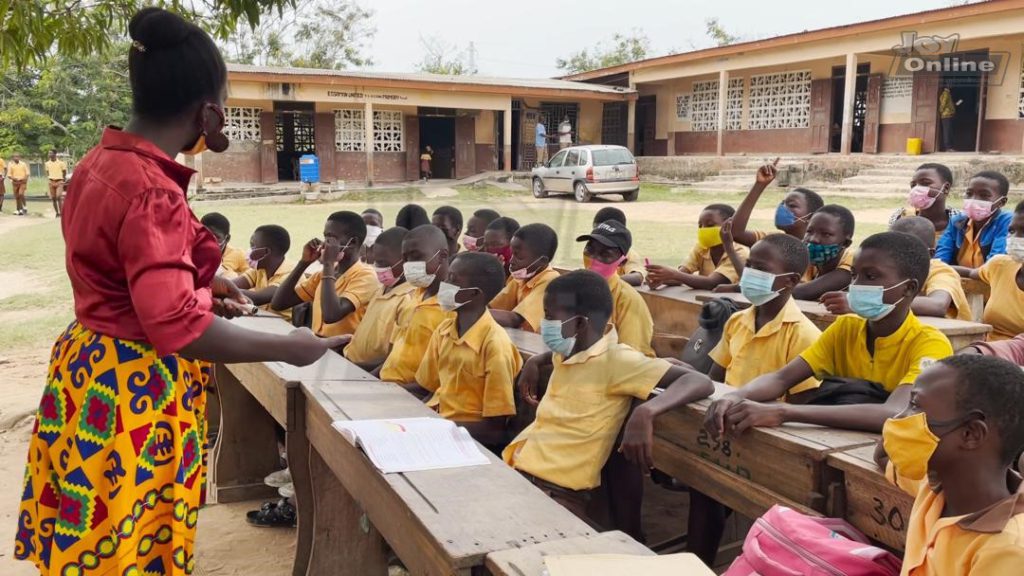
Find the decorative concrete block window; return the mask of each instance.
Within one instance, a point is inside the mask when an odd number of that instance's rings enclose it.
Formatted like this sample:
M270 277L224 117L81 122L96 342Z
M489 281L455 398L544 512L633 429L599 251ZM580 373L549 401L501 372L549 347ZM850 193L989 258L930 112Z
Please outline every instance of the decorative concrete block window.
M693 82L692 117L692 131L717 131L719 114L718 110L719 80ZM727 95L726 124L726 130L742 130L744 87L744 78L731 78L729 81Z
M804 128L809 127L811 74L808 70L751 76L750 85L748 128L752 130L795 128Z
M360 109L340 109L335 111L335 145L337 151L365 151L365 134L364 111Z
M261 108L243 107L224 107L225 125L224 132L230 141L237 142L259 142L261 138L260 120Z
M374 152L400 152L404 150L404 125L402 111L373 111Z
M1022 63L1020 83L1020 87L1018 105L1018 118L1024 118L1024 59L1022 59Z
M730 78L729 81L727 95L726 126L726 130L738 130L742 129L743 119L744 88L744 78Z

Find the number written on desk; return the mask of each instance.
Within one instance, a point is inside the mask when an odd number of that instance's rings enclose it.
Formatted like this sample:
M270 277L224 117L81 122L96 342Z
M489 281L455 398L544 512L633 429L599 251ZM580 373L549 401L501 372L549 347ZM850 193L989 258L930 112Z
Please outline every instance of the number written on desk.
M872 520L878 525L890 528L898 532L904 531L905 527L905 522L901 510L896 506L888 506L880 498L872 498L873 506L871 513Z
M701 429L698 434L697 442L699 446L716 452L720 452L723 455L728 457L732 456L732 448L729 440L725 440L721 441L717 439L712 438L706 430Z

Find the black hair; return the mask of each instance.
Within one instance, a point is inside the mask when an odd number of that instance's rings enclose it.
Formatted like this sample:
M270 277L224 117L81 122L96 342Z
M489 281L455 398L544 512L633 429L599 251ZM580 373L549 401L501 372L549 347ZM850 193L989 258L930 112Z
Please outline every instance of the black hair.
M205 215L201 218L201 223L206 227L217 231L226 236L230 234L230 222L223 214L216 212L212 212Z
M361 246L367 237L366 225L361 215L350 211L339 211L331 214L327 219L328 222L334 222L342 225L347 233L357 246Z
M793 188L793 192L801 194L805 199L808 214L811 214L821 209L824 205L824 200L819 194L812 190L801 187Z
M382 246L386 249L394 250L401 254L401 246L409 231L405 228L396 226L385 230L378 236L374 246Z
M443 231L438 227L431 224L424 224L409 231L403 241L422 241L429 244L439 245L439 249L448 251L448 241Z
M839 220L843 234L851 238L854 236L855 228L855 220L854 216L850 210L840 205L830 204L822 207L815 212L820 213L824 213L835 217Z
M612 316L613 306L613 301L607 280L590 270L575 270L560 276L551 281L545 289L545 300L550 299L551 304L565 310L574 316L583 316L589 319L592 325L604 326Z
M707 205L702 211L711 211L716 212L725 219L732 218L735 214L735 210L733 207L726 204L718 203Z
M378 210L374 208L367 208L360 213L362 214L366 214L368 213L373 214L381 218L382 222L383 221L383 217L382 213Z
M614 207L603 207L596 214L593 221L596 225L610 220L614 220L626 225L626 217L623 211Z
M890 226L890 231L895 232L902 232L913 236L924 242L926 247L930 249L935 248L935 238L936 230L933 222L921 216L908 216L899 219Z
M486 228L488 230L496 230L503 231L508 238L510 239L520 227L519 223L515 219L508 217L500 217L488 224Z
M809 254L805 244L800 240L787 234L769 234L757 243L764 243L773 247L782 261L784 269L788 273L794 273L802 276L806 271L809 265Z
M466 272L470 279L470 285L483 291L486 301L489 302L497 296L503 289L506 281L501 260L488 253L478 252L460 252L452 262L453 266L457 262L466 267Z
M138 116L161 119L173 118L203 100L218 102L227 80L227 70L219 49L207 33L197 26L168 11L153 7L140 10L129 22L129 34L133 42L129 51L128 62L133 111Z
M533 223L521 227L515 231L513 237L520 239L529 249L534 254L538 257L542 256L547 257L549 263L553 260L558 246L558 237L556 232L550 227L542 223Z
M283 255L290 249L290 236L288 232L283 226L272 224L262 225L256 228L254 232L262 235L271 251Z
M452 206L440 206L433 212L433 216L437 216L439 215L449 219L455 227L461 230L463 226L463 215L458 209Z
M493 221L501 217L500 213L492 209L486 209L482 209L476 210L473 214L474 217L484 220L488 224Z
M1016 206L1014 210L1015 214L1024 214L1024 201L1020 201Z
M420 206L416 204L407 204L400 209L396 216L396 226L403 227L410 231L420 226L432 223L425 210Z
M996 181L998 184L998 193L1002 196L1007 196L1010 188L1010 184L1006 176L997 171L987 170L976 173L970 179L981 178L988 179Z
M930 263L931 257L927 248L918 237L901 232L882 232L868 237L860 245L861 251L871 249L880 251L887 255L895 264L901 278L916 280L918 284L918 289L923 290L926 281L930 270Z
M992 423L998 431L1001 448L1000 455L1005 465L1011 463L1024 446L1024 412L1020 408L1024 403L1024 373L1018 365L996 357L977 355L952 355L938 361L957 372L955 400L958 411L965 415L976 409L984 414L986 423Z
M927 169L935 171L943 181L952 185L953 181L953 174L949 167L940 163L932 163L930 162L922 164L915 169L915 171L925 170Z

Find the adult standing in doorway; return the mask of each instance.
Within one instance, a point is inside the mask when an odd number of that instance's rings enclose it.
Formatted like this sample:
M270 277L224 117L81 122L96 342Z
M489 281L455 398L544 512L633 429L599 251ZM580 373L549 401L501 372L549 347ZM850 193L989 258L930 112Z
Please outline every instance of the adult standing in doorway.
M57 159L56 151L50 150L48 159L45 163L45 169L47 173L48 181L49 194L57 217L60 218L63 204L63 190L67 176L67 166L65 162Z
M961 100L954 103L948 80L939 96L939 107L941 130L942 151L947 152L951 152L955 151L953 147L953 126L956 114L956 108L963 101Z
M535 132L536 161L536 165L544 165L548 160L548 139L546 127L544 123L542 114L538 113L538 117Z
M12 160L7 169L7 177L11 180L12 188L16 203L16 215L28 215L26 197L27 184L30 174L29 167L27 163L21 161L21 155L16 153L12 156Z
M106 128L99 144L80 161L68 193L62 225L76 318L54 344L48 376L30 443L15 545L15 558L32 561L43 574L190 574L195 571L194 546L197 518L205 490L206 394L212 363L280 361L301 365L313 363L341 339L320 339L304 328L283 336L248 330L222 319L253 307L233 283L214 276L221 258L217 242L193 215L186 198L187 184L196 172L174 161L176 153L224 152L229 142L223 133L227 75L225 64L213 40L198 27L163 9L145 8L131 19L128 61L133 113L125 129Z
M563 149L572 145L572 124L567 114L563 119L558 128L559 148Z

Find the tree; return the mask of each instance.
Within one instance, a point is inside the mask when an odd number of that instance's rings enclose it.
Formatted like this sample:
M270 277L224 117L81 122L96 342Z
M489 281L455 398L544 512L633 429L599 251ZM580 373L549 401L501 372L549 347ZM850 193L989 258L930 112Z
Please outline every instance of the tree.
M556 67L571 74L620 65L641 60L647 57L650 51L650 40L644 33L638 30L634 30L628 35L616 33L612 38L610 47L600 43L591 48L586 48L571 55L567 58L556 58Z
M420 37L420 44L425 54L417 65L419 71L436 74L447 75L467 75L476 74L477 70L471 54L471 48L461 49L436 36L426 38Z
M705 20L706 30L706 34L715 42L716 46L724 46L732 44L742 40L741 36L731 35L720 25L718 17L712 17Z
M365 10L350 0L295 0L295 5L279 13L271 14L254 29L242 22L222 46L222 52L229 61L246 64L337 69L366 66L373 63L364 53L365 43L375 32L370 21L373 12Z
M30 65L42 66L49 57L56 55L67 58L101 53L126 36L128 21L143 4L138 0L0 0L0 68L14 66L20 69ZM261 15L273 10L280 11L293 5L296 0L147 0L145 4L153 5L170 9L199 24L218 37L225 38L235 31L240 23L255 27L260 23Z

